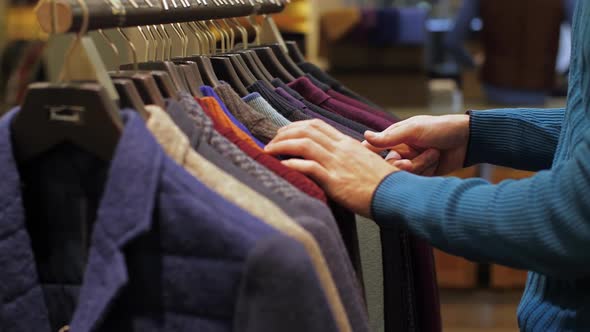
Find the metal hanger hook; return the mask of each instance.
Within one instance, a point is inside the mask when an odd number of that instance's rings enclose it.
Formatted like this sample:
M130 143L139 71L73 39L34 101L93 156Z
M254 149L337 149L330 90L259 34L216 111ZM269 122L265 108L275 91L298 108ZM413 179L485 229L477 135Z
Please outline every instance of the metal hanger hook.
M138 71L138 63L136 47L135 46L131 40L127 35L121 28L117 28L117 30L127 42L130 50L132 54L133 62L133 67L134 71Z
M140 26L137 26L137 28L143 38L145 42L145 46L146 52L143 61L147 62L149 59L150 48L150 44L151 44L149 39L143 30L144 29Z
M243 47L244 49L248 49L248 32L246 28L240 23L238 19L234 17L230 19L230 22L232 22L240 32L242 37L242 41Z
M65 62L71 61L72 54L75 49L81 42L83 36L87 33L89 25L89 11L86 2L83 0L76 0L79 4L82 11L82 23L79 31L71 45L66 53L65 58ZM66 66L64 65L60 73L58 81L63 83L66 73ZM52 20L57 26L57 17L53 17ZM56 15L56 11L52 11L52 15ZM55 0L53 0L53 4L55 7Z
M113 51L116 57L116 61L117 63L116 68L116 72L119 73L120 71L120 64L121 66L120 57L120 53L117 47L113 42L106 34L102 29L97 29L98 32L102 37L109 45Z

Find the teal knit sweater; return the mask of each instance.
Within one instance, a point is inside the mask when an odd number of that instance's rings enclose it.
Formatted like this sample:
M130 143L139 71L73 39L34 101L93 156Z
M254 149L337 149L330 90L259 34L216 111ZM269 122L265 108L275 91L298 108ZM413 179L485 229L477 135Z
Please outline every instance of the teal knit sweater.
M381 183L374 196L372 210L375 219L382 227L401 222L412 232L431 242L436 248L477 261L493 262L531 271L518 312L518 320L521 331L590 331L590 4L588 0L578 1L573 30L573 45L570 84L567 108L547 110L521 109L496 110L471 113L471 128L467 164L486 162L500 165L540 171L533 178L516 181L506 181L496 186L480 179L463 180L455 178L426 178L403 172L393 173Z

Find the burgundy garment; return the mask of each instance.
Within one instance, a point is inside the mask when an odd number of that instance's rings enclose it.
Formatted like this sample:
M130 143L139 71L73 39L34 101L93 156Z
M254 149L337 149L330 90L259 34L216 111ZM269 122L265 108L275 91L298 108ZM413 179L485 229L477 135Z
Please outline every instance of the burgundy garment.
M324 203L328 202L325 192L313 181L303 174L293 170L282 164L279 160L274 157L256 149L241 139L230 129L215 124L215 129L249 156L263 166L290 183L302 192L313 198L317 199Z
M382 131L388 128L388 127L395 122L391 121L385 120L378 116L362 109L357 108L340 101L332 97L317 87L306 77L301 77L288 84L288 86L300 93L303 97L314 104L322 107L327 110L345 117L356 122L363 124L377 131Z
M334 121L312 111L304 104L289 94L288 92L281 88L278 88L274 91L292 104L303 111L307 115L315 119L319 119L325 122L344 134L357 140L362 141L364 140L364 136L361 134L349 128Z
M428 332L442 332L442 321L440 307L439 293L434 258L432 249L428 243L421 239L416 237L410 236L410 240L413 254L413 267L415 282L415 290L417 311L420 322L421 331Z
M362 102L345 95L330 88L326 93L335 99L352 106L374 114L387 121L399 122L401 120L394 115L379 109L370 106Z

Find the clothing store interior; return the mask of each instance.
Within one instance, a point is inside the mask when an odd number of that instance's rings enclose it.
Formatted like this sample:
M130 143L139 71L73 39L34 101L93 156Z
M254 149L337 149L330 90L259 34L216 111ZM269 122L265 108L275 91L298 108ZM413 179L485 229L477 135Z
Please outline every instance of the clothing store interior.
M441 123L433 131L446 131L444 115L471 118L471 131L478 130L475 115L498 109L564 108L567 100L575 0L0 0L0 12L0 218L0 331L253 331L501 332L554 330L530 323L548 311L529 306L529 320L519 317L527 311L525 287L528 271L552 273L544 265L519 263L536 258L534 249L502 239L491 241L481 229L497 232L493 225L481 226L490 208L485 203L470 217L487 251L471 255L472 242L434 236L438 223L452 223L462 199L438 199L429 191L391 198L397 208L387 206L382 188L370 190L372 212L364 213L314 172L309 162L316 128L326 134L320 140L337 140L368 152L413 177L481 181L492 187L532 179L544 168L485 159L495 141L471 139L464 162L447 173L434 166L418 167L418 159L431 149L407 157L394 146L406 142L410 155L417 147L402 140L378 150L369 138L411 120L418 131L422 122ZM410 185L397 176L388 190ZM378 173L366 163L364 174ZM563 320L552 318L542 324L557 324ZM418 209L444 211L418 214ZM454 234L452 226L441 233Z

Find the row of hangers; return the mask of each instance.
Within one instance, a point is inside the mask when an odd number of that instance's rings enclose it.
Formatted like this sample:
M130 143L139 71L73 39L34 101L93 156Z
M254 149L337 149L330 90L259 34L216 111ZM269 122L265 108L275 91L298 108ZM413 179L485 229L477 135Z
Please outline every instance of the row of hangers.
M136 110L145 120L148 116L145 105L152 104L164 107L165 98L176 98L181 91L197 97L201 97L200 86L205 85L217 87L225 80L241 96L248 94L247 87L259 79L272 88L270 81L277 77L288 83L304 75L295 63L305 61L295 42L285 42L270 16L260 9L266 5L272 11L282 10L285 4L276 0L258 1L232 0L191 0L180 0L180 6L173 0L171 6L164 0L157 6L147 0L142 3L131 0L124 5L116 0L107 2L112 13L128 15L135 12L137 18L150 24L135 27L145 44L143 53L138 51L129 34L129 22L112 20L103 28L115 28L126 42L134 62L120 65L113 71L107 71L91 38L86 35L90 26L95 27L102 39L109 44L115 56L120 56L118 48L97 23L91 24L92 13L89 8L104 8L105 0L77 0L74 4L68 0L46 0L37 5L37 15L42 26L52 32L65 32L79 24L79 31L65 55L65 62L58 83L34 83L30 85L22 107L12 123L13 140L18 163L25 163L67 140L107 161L111 159L124 126L119 109L126 107ZM218 9L212 12L216 19L186 20L186 11L199 8ZM171 19L165 15L138 16L141 10L171 10L179 14L179 22L160 23ZM245 20L227 16L232 15L231 9L246 8L250 4L255 11ZM181 42L181 54L172 56L172 31ZM254 16L263 14L261 24ZM106 14L97 13L98 21ZM250 23L250 29L243 25Z

